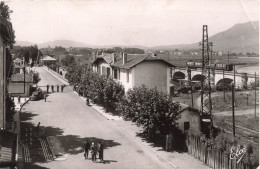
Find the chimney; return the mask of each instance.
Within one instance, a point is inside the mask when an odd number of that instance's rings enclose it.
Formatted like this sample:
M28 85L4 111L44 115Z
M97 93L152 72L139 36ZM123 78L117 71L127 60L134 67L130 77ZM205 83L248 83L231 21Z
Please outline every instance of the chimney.
M126 52L123 52L123 63L124 65L127 61L127 56Z
M112 63L115 63L116 61L116 55L117 54L113 53L112 58Z

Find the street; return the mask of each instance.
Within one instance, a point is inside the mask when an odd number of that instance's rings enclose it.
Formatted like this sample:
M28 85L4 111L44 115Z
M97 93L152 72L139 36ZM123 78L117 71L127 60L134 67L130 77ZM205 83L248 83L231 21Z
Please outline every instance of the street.
M62 161L53 161L46 163L37 163L33 164L33 168L49 168L53 169L68 168L68 169L75 168L109 168L113 169L118 168L153 169L174 168L174 166L167 162L167 160L163 159L156 153L139 142L132 136L121 128L125 124L123 120L117 121L112 121L108 120L94 109L92 107L86 106L85 101L72 91L72 87L66 86L63 92L56 93L56 86L57 84L61 85L61 82L41 67L37 67L36 71L40 73L41 80L38 85L45 91L47 84L55 86L55 92L48 95L46 103L43 99L38 101L31 101L23 107L23 111L27 118L25 122L33 124L35 127L40 122L45 129L45 134L48 136L58 136L65 150L68 155L66 160ZM96 142L100 140L104 143L104 163L93 163L90 159L86 160L84 159L82 146L85 138ZM171 157L176 163L186 167L192 164L205 168L209 168L185 153L183 157L192 159L190 164L185 161L178 162L182 159L176 159L175 154ZM159 153L164 153L163 151Z

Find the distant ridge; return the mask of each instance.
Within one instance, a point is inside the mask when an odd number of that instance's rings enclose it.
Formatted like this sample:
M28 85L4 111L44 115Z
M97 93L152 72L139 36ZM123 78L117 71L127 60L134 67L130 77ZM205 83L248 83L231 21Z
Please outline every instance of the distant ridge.
M225 31L221 32L209 37L209 41L213 43L213 51L221 51L228 52L226 51L235 52L252 52L259 53L259 21L253 21L255 22L250 22L237 24ZM172 50L177 49L184 50L199 49L199 42L195 43L188 44L170 45L150 47L143 46L137 45L106 45L100 46L94 45L90 45L80 42L73 41L69 40L56 40L39 44L38 45L39 48L44 48L49 47L53 48L56 46L61 46L66 48L73 47L78 47L101 48L110 48L114 47L131 48L150 49L157 50ZM15 45L24 46L28 46L35 44L31 42L21 41L17 41Z
M226 51L235 52L252 52L259 53L259 21L253 21L255 22L250 22L238 24L235 25L229 29L225 31L216 34L210 37L209 36L209 41L214 43L213 44L213 50L216 51L221 51L228 52ZM160 50L165 49L179 49L186 50L195 49L199 49L199 42L196 43L179 45L175 45L161 46L152 47L152 49L156 49Z

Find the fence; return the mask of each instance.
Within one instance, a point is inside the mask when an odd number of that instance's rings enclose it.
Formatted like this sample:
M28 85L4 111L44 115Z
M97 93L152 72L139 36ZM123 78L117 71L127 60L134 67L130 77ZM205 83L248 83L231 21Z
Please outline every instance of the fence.
M249 164L242 161L242 160L237 163L236 160L237 159L230 159L229 153L226 153L220 150L216 149L214 149L211 145L210 147L206 145L201 141L199 136L188 134L187 139L188 153L192 155L196 158L203 162L214 169L254 169L258 166L253 166Z

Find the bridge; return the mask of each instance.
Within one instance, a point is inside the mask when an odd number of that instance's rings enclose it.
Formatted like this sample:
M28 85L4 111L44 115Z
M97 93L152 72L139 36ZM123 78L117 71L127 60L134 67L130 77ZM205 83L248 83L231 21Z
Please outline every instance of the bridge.
M255 83L255 76L254 74L242 73L235 72L235 77L234 75L234 71L230 71L216 70L212 69L210 70L211 74L210 79L211 77L211 82L212 86L216 86L223 83L228 84L234 83L234 76L235 78L235 87L238 89L242 89L247 88L250 84ZM174 77L178 79L184 79L189 80L189 75L188 68L175 68L172 72L173 77ZM201 81L205 79L206 77L201 73L202 71L201 67L196 69L190 69L191 73L190 77L192 81ZM258 80L258 74L257 76L257 82Z

